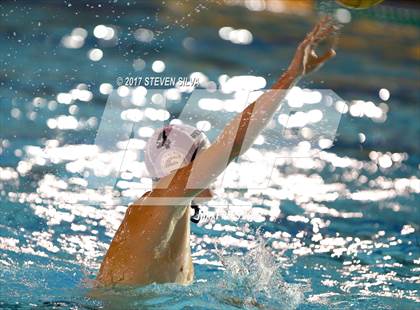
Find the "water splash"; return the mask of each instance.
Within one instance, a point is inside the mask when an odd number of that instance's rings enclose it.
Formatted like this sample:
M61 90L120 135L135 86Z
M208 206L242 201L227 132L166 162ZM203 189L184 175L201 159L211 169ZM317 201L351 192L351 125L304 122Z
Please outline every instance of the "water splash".
M222 290L223 294L232 301L248 308L270 307L281 309L295 309L304 299L304 293L308 288L300 284L290 284L286 283L281 275L283 268L282 264L278 262L263 238L258 236L255 247L242 255L224 255L218 250L221 261L225 269L223 275L218 284Z
M216 309L237 309L238 307L248 309L296 309L304 300L304 293L310 289L305 285L287 283L280 274L284 271L284 266L278 262L263 238L259 237L254 247L245 253L223 253L219 250L216 251L222 266L217 273L212 272L212 277L204 279L197 279L192 285L186 286L174 284L153 284L143 287L123 286L97 289L88 294L95 300L100 301L106 307L118 306L131 307L158 307L163 306L178 309L186 306L190 307L211 309L210 304Z

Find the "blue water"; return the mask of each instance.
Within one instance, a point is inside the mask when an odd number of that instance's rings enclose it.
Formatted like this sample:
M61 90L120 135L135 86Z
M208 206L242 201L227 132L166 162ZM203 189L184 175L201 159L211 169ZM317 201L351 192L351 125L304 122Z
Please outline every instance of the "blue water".
M350 109L341 119L334 147L305 159L288 157L275 163L272 186L263 190L224 190L217 199L229 200L230 207L203 207L207 220L193 226L191 239L195 271L195 283L185 287L172 284L102 289L93 298L91 288L102 258L132 197L85 187L85 173L90 166L82 161L94 141L107 98L99 89L104 82L116 86L116 78L128 76L187 76L199 70L215 83L222 74L264 76L269 84L286 67L296 45L317 18L315 13L306 16L251 10L243 6L204 2L170 2L169 7L153 2L116 3L99 6L99 2L51 1L15 3L3 0L0 6L0 202L0 307L7 309L35 308L86 309L98 308L203 309L415 309L419 307L420 261L420 181L419 108L419 27L414 21L419 9L409 13L402 8L383 6L364 14L353 14L352 21L343 27L337 56L320 71L300 83L301 87L332 89L349 104ZM248 29L254 35L251 44L236 44L219 36L218 31L223 26ZM361 99L364 108L369 100L382 111L381 118L359 116L351 106ZM79 48L67 48L62 40L78 27L88 31ZM68 104L58 94L67 93L78 87L92 94L88 100L74 100ZM116 36L109 40L96 39L92 31L99 24L112 25ZM147 43L148 32L139 40L134 33L139 27L153 31L153 39ZM102 49L103 57L95 63L87 55L92 48ZM153 72L151 64L156 60L163 60L166 67L163 73ZM276 145L268 145L266 157L276 154ZM390 99L377 95L382 87L390 92Z

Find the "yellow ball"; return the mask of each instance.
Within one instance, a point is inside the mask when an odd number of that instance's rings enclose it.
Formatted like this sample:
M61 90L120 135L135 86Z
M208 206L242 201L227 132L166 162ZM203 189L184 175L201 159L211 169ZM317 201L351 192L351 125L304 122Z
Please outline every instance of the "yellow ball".
M385 0L336 0L336 2L346 7L353 9L366 9L376 5Z

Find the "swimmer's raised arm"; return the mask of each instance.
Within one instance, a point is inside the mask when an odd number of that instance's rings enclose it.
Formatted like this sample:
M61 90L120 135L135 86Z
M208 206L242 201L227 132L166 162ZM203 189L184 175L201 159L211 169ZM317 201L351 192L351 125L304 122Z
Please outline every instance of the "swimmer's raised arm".
M191 164L176 171L159 181L147 199L150 203L154 198L161 199L166 197L176 204L185 205L195 196L208 187L217 176L222 173L231 161L248 150L260 133L267 125L285 97L288 90L296 84L300 78L318 69L329 59L336 55L332 46L323 56L318 56L315 51L317 44L335 34L337 27L330 18L326 17L319 22L300 44L288 69L271 88L250 105L240 114L230 121L216 140L209 148L200 153Z
M165 282L190 283L193 277L193 270L189 242L189 223L190 219L188 206L192 199L208 188L212 182L227 166L235 158L248 150L256 138L271 120L273 115L279 107L287 92L301 77L317 69L327 60L336 54L332 48L319 58L314 51L317 43L332 35L335 29L330 19L323 19L299 46L289 68L270 89L228 123L217 139L209 148L204 150L188 165L159 180L151 192L145 195L128 208L122 223L115 235L103 261L97 277L98 283L102 285L115 284L148 284L154 282L161 283Z

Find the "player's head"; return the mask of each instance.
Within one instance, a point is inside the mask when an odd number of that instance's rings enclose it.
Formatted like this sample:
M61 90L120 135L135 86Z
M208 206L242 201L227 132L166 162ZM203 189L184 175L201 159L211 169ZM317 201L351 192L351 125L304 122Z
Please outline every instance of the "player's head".
M192 126L183 124L171 124L156 130L153 135L149 138L145 148L145 163L148 171L154 182L187 165L191 163L202 151L210 146L210 142L203 132ZM202 198L207 197L211 197L211 190L204 190L198 197Z

